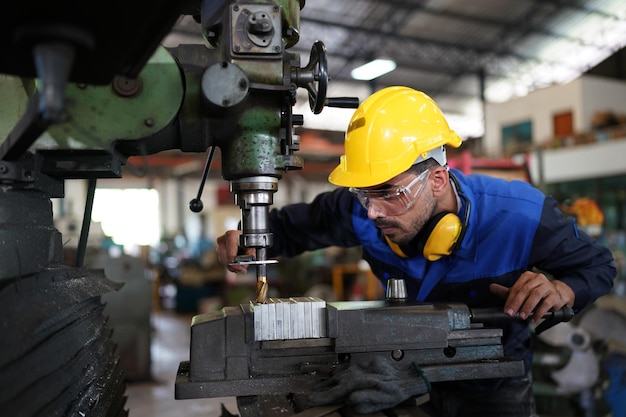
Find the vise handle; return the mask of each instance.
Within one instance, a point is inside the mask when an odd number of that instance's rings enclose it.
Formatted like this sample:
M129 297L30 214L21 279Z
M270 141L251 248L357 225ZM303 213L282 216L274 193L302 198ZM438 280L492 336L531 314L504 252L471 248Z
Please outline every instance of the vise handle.
M518 315L510 316L505 313L501 310L496 308L477 308L473 309L470 309L470 320L477 323L490 322L515 321L522 319ZM554 323L563 322L568 322L573 318L575 313L571 307L566 305L555 312L547 312L542 318Z

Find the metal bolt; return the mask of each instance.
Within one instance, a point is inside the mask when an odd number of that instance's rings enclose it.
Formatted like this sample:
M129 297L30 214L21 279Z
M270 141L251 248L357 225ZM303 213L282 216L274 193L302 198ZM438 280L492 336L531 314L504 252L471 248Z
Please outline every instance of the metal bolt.
M456 357L456 348L454 347L447 347L443 349L444 356L448 358L453 358L455 355Z
M3 164L0 164L0 174L5 174L9 172L9 170L7 166Z
M112 85L113 91L118 95L122 97L134 97L140 94L142 90L142 82L140 78L130 78L123 76L116 76L113 80Z
M144 124L148 127L152 127L156 124L155 123L154 119L150 118L148 118L144 120Z
M391 353L392 358L397 361L401 360L403 358L404 354L405 353L401 350L393 350Z

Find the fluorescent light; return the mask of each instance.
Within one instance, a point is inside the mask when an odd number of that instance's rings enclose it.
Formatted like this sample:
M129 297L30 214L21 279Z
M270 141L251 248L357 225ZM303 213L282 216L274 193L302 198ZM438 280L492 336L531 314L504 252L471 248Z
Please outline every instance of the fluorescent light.
M374 79L394 70L396 67L396 63L389 59L376 59L352 70L351 74L352 78L359 80L370 80Z

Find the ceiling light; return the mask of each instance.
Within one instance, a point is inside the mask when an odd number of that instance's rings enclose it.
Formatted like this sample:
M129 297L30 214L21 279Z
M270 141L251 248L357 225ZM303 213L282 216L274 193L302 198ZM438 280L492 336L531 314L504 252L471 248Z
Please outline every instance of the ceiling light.
M396 64L393 60L387 59L376 59L352 70L351 73L352 78L359 80L372 80L392 71L396 68Z

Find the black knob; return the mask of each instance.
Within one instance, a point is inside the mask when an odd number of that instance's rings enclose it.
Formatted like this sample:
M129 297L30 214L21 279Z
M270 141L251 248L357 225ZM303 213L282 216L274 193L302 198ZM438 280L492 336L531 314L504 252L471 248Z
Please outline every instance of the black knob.
M203 209L203 205L202 201L196 198L194 199L192 199L189 203L189 207L192 212L198 213L202 211Z

